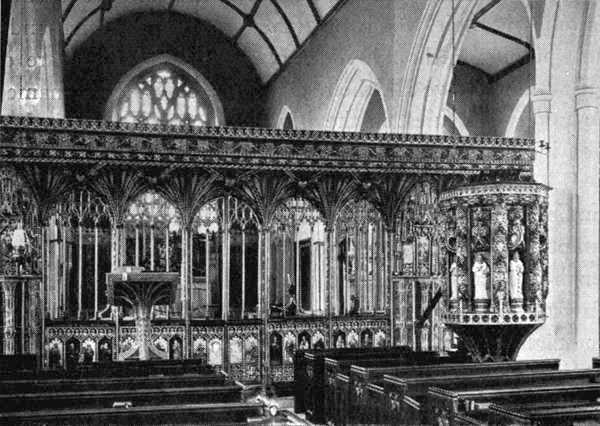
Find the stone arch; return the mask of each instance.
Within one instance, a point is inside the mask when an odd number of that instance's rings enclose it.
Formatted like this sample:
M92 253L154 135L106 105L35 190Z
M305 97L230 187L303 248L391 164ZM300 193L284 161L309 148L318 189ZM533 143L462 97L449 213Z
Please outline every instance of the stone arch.
M278 117L275 127L279 129L295 129L295 124L292 113L289 107L286 105L282 107L282 108ZM289 126L291 122L291 128Z
M225 125L225 118L222 105L219 96L211 84L202 74L189 64L169 54L161 54L140 63L127 72L119 81L114 88L106 104L104 116L106 120L111 120L112 112L117 105L120 95L133 79L145 70L164 63L169 64L181 70L190 76L194 81L198 83L207 96L214 111L215 125L220 126Z
M532 86L526 89L519 98L515 106L512 111L503 136L510 137L516 137L516 133L517 127L523 115L526 111L527 107L531 108L531 96L536 87Z
M454 112L450 107L446 106L444 110L444 115L454 126L461 136L470 136L470 133L464 122L455 110Z
M381 97L384 108L385 116L389 117L386 110L380 83L371 68L364 62L360 60L354 59L347 64L340 77L337 83L327 115L324 127L327 130L354 131L359 131L363 121L364 116L374 91L378 91Z
M423 13L410 53L408 63L401 86L399 102L399 113L394 130L400 132L438 134L442 127L445 106L455 64L452 60L456 61L467 31L477 10L478 2L467 0L443 1L429 0Z

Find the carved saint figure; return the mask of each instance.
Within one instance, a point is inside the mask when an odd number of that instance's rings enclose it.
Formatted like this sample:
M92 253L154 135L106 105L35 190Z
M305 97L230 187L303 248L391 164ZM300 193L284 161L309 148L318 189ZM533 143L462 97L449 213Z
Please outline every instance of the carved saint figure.
M171 351L172 349L171 359L175 360L179 360L182 359L182 350L181 345L178 339L174 339L172 343L172 346Z
M475 300L480 299L489 299L487 288L487 281L489 272L489 268L483 259L483 257L481 254L477 254L472 269L474 276L474 288L475 286L474 298Z
M303 335L301 339L301 341L299 345L299 348L305 350L310 348L310 344L308 340L306 335Z
M510 297L513 299L522 299L523 297L522 288L524 268L523 264L520 259L518 250L513 253L512 261L511 259L510 264Z
M458 300L458 271L457 264L454 260L450 267L450 281L451 295L450 300Z

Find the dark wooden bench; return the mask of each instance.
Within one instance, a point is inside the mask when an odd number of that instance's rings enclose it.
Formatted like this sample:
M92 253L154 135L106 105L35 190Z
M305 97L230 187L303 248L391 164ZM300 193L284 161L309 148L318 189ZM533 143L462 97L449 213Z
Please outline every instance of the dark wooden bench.
M0 380L0 394L15 393L58 392L78 391L136 389L180 387L187 387L207 385L217 385L224 384L231 380L221 373L208 373L206 374L191 374L171 376L148 376L136 377L76 378L41 378L26 380Z
M219 402L239 402L243 399L241 393L242 389L239 385L231 384L223 384L215 386L209 386L205 385L193 387L172 386L167 388L103 390L63 392L15 393L0 395L0 412L9 412L30 410L34 411L39 410L79 408L110 408L116 403L129 403L134 406L165 404L184 404L206 402L214 403Z
M341 359L346 358L367 359L388 358L411 352L411 349L406 347L394 347L392 348L356 348L336 349L314 350L301 353L303 358L297 359L298 365L295 365L295 377L296 381L294 394L296 402L301 399L304 401L298 403L296 412L305 412L308 419L317 423L323 421L324 375L324 359L327 357Z
M409 397L421 403L421 414L415 419L427 422L433 422L440 418L451 418L456 415L486 415L488 407L491 403L498 404L517 404L567 400L576 401L575 396L595 400L600 394L600 375L597 370L582 370L562 371L550 373L518 373L499 375L476 376L441 380L435 378L426 384L430 386L424 399L422 385L420 389L413 393L407 392L404 397ZM407 387L411 385L408 380L404 383ZM577 390L577 395L573 394Z
M558 375L559 360L543 360L541 361L518 361L518 366L513 362L494 363L499 367L494 374L482 371L485 366L493 363L476 364L475 370L464 371L465 364L453 366L436 366L412 367L404 371L397 370L395 375L384 374L383 379L372 384L363 396L365 402L358 402L363 405L367 404L376 411L378 419L385 423L421 423L422 406L430 386L438 386L442 387L447 384L462 383L472 383L476 385L483 383L491 376L495 378L504 377L514 380L516 376L529 375ZM380 398L383 392L384 397L383 402ZM520 371L514 373L515 369ZM350 381L349 377L345 380Z
M386 391L391 392L385 385L386 377L421 380L426 382L429 378L449 376L454 377L462 377L472 375L484 375L512 373L516 371L529 372L551 372L557 370L559 366L559 360L542 360L520 361L489 363L452 363L453 359L449 358L450 363L444 364L445 359L442 357L438 359L428 360L411 365L385 366L371 367L361 364L352 366L348 375L338 374L337 378L340 384L339 415L345 417L338 417L337 421L343 423L349 418L362 422L371 422L372 417L376 417L383 421L387 407Z
M468 418L472 421L480 421L472 424L490 424L503 426L514 425L562 425L585 424L598 424L600 417L600 404L597 400L587 401L577 401L569 400L567 401L554 401L550 404L546 403L540 403L509 405L501 405L491 404L484 422L478 419ZM459 418L454 422L462 421L463 423L467 417Z
M13 425L104 425L108 424L121 425L192 424L245 424L250 417L260 417L264 413L262 404L254 403L230 402L232 403L182 404L134 407L128 408L89 408L62 410L55 409L34 411L29 410L20 412L0 413L0 424Z
M347 358L341 359L325 358L325 379L323 416L325 420L332 420L340 417L336 414L340 412L346 413L348 405L348 394L351 388L348 381L339 384L335 381L339 374L348 375L352 366L357 364L366 367L390 368L403 367L414 365L425 365L446 364L460 362L468 362L467 358L463 356L442 356L437 352L411 352L390 358L376 359Z

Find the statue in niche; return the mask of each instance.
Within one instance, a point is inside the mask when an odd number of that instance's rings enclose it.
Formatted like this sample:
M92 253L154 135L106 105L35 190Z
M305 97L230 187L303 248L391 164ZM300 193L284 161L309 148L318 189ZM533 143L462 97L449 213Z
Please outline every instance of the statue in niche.
M83 363L86 364L92 364L93 362L94 354L94 350L92 346L90 345L84 345L83 348Z
M451 292L450 299L454 301L459 299L458 288L459 288L458 283L458 269L456 261L453 261L450 266L449 273L450 271L450 288Z
M311 349L310 348L310 343L306 335L302 335L301 340L299 344L299 348L303 350Z
M476 256L472 269L474 276L474 289L475 287L474 296L474 300L489 299L487 288L487 284L489 271L489 268L487 264L483 259L482 254L478 253Z
M510 282L510 295L511 299L519 300L523 300L523 294L522 289L524 268L523 264L520 259L519 252L515 251L510 262Z
M179 360L182 359L182 348L179 339L175 338L172 340L171 347L171 359L175 360Z
M99 349L99 357L98 357L100 362L108 362L112 361L112 353L109 341L105 340L100 342Z
M59 343L55 341L52 345L49 351L49 368L52 369L56 369L60 367L61 365L61 353L59 345Z

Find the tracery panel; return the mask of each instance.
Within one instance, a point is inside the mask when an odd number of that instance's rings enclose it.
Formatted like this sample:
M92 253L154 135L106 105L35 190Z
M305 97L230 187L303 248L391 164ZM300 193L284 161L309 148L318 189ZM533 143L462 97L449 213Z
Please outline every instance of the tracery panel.
M121 121L131 123L165 124L203 126L216 124L214 114L210 105L210 100L200 85L184 72L171 64L163 63L139 74L122 90L111 116L114 121Z

